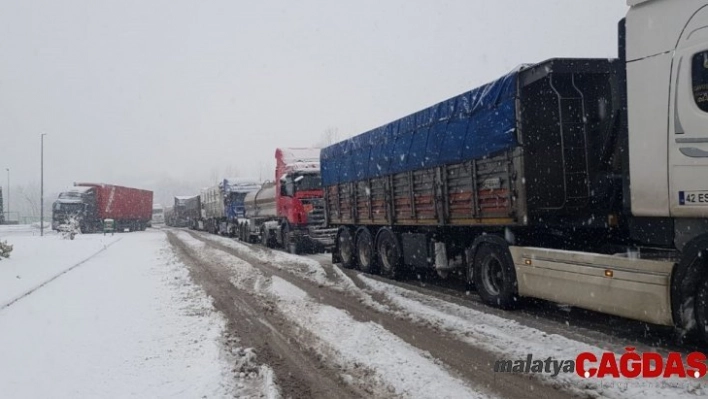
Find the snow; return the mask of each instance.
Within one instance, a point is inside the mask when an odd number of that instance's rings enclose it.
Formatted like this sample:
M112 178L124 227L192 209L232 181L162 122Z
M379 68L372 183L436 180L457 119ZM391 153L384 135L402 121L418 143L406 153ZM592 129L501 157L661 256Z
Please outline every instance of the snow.
M98 235L77 235L74 240L67 240L52 231L46 232L44 237L38 237L39 230L20 225L21 226L4 226L0 231L0 241L6 241L14 247L9 259L0 260L0 309L4 308L9 303L21 297L51 279L104 250L117 241L121 239L121 235L108 236Z
M320 148L279 148L282 155L283 163L287 165L298 162L319 162L320 156Z
M373 378L389 386L390 393L406 397L427 398L484 398L488 396L474 390L434 361L430 355L406 343L377 323L356 321L346 312L337 308L320 304L293 285L277 277L272 277L272 283L267 291L278 299L278 305L282 312L293 322L319 339L321 343L316 350L323 355L338 363L346 371L354 364L362 364L373 370Z
M300 328L302 343L310 337L315 337L314 350L328 361L336 363L342 371L344 380L353 381L359 377L359 384L374 385L378 391L378 396L393 396L423 398L483 398L487 397L451 374L434 360L431 355L408 344L375 322L358 322L345 311L320 303L298 287L276 276L266 278L259 270L240 258L206 246L186 233L178 232L178 237L192 249L202 251L199 255L232 269L231 281L235 286L260 296L266 295L272 299L283 316ZM276 252L269 255L259 255L265 260L283 262L282 268L287 267L285 262L297 261L322 268L317 262L289 254ZM237 243L233 243L249 250L252 255L259 252ZM355 376L363 372L366 378Z
M531 354L538 359L550 357L560 360L574 360L579 353L586 352L600 354L608 350L522 325L515 321L479 311L375 280L359 274L360 279L372 290L383 294L407 316L417 321L440 326L442 330L455 334L461 340L470 344L499 354L500 359L522 359ZM659 383L649 383L645 381L620 378L611 381L582 379L574 373L570 374L561 373L557 376L540 375L548 384L560 384L565 388L582 396L590 395L610 398L649 397L675 398L698 397L708 394L701 381L676 379L672 378L663 380Z
M29 235L34 231L27 227L23 235L21 230L0 230L0 239L6 239L15 246L11 259L0 261L0 294L4 303L66 271L58 277L0 311L0 393L7 398L180 397L187 398L241 396L264 393L265 388L259 381L243 380L236 386L230 367L237 357L223 350L222 335L225 323L203 291L191 282L186 267L176 259L163 233L154 231L110 236L80 235L74 240L62 240L56 234L43 237Z
M327 274L321 264L316 260L279 251L267 251L257 247L248 246L228 238L205 234L201 236L207 240L221 244L253 257L263 262L267 262L273 266L290 273L307 279L321 285L359 297L360 301L371 308L381 311L391 311L388 307L376 301L367 293L359 289L351 279L337 267L332 268L337 276L337 281L333 281L327 278ZM179 233L182 240L190 240L195 245L204 244L184 233ZM300 268L292 267L296 265L302 266Z

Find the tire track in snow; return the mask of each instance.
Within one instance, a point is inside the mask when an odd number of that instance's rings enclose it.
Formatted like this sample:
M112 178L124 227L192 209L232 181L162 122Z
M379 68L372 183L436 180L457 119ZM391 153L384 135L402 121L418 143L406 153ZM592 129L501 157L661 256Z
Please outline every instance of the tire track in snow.
M339 372L325 366L311 353L297 345L295 341L287 336L288 322L278 316L268 309L253 295L234 286L231 282L231 276L228 270L201 258L198 253L172 232L168 231L168 239L182 258L183 262L189 266L195 281L200 284L213 299L214 307L223 313L229 321L228 328L236 334L242 344L255 348L258 355L258 361L268 365L274 370L276 381L282 392L283 397L304 398L318 398L327 399L335 397L341 399L367 397L366 392L362 392L340 380Z
M347 312L355 321L376 323L410 345L428 353L447 367L455 375L480 387L487 388L494 395L513 398L536 398L541 397L545 399L566 398L573 395L573 393L521 374L497 373L493 371L493 366L499 358L499 354L474 347L461 341L455 336L445 331L433 329L405 318L378 311L360 302L358 297L316 283L308 279L283 270L272 264L242 250L236 249L204 237L198 233L190 231L183 231L208 246L239 258L268 274L279 277L306 292L319 302Z

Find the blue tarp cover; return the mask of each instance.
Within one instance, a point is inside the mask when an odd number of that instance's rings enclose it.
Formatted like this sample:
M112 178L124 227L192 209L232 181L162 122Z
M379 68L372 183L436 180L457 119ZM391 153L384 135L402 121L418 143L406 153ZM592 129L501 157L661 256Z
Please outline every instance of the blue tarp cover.
M322 149L320 156L323 186L349 182L481 158L516 146L516 98L518 70L502 78L372 130Z

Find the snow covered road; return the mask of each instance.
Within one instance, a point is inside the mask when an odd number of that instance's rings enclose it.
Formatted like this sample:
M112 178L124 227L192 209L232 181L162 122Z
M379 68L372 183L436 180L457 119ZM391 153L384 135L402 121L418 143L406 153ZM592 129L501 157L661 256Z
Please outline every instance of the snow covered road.
M234 270L233 285L268 299L274 312L281 312L296 327L309 333L297 340L299 345L311 348L345 371L353 363L366 370L392 392L403 397L474 397L486 395L505 397L599 397L606 398L664 397L669 398L702 397L708 393L705 380L671 378L659 380L626 379L586 380L572 372L560 374L544 373L500 373L493 370L500 359L524 359L531 354L536 359L574 359L581 352L602 353L609 350L619 354L627 346L635 346L633 341L624 340L624 346L617 350L617 339L609 346L596 333L591 338L570 328L563 332L556 322L539 320L539 315L529 317L522 312L505 312L468 301L466 305L459 305L431 294L403 288L416 286L340 269L318 256L309 259L202 233L179 233L177 237L189 245L194 253L206 263L214 263ZM414 359L414 352L421 353L448 374L447 378L425 378L436 374L436 369L429 364L417 367L418 372L409 370L401 375L395 372L410 366L403 363L389 370L386 363L396 363L397 354L404 353L405 344L409 344L404 360ZM383 339L386 348L399 347L393 353L371 348ZM639 345L638 350L666 352L666 348ZM250 272L261 277L246 277Z
M338 268L321 255L296 256L203 233L172 229L105 236L80 234L73 242L52 234L39 238L32 229L0 230L0 238L16 246L10 258L0 261L0 397L22 398L167 397L190 398L349 398L370 397L393 398L565 398L704 397L708 392L703 380L632 381L620 379L599 383L568 373L559 375L497 372L493 369L500 359L524 359L529 353L540 358L570 359L582 352L620 351L631 342L616 338L605 346L601 332L591 336L523 312L505 312L441 293L411 283L397 282ZM639 344L638 350L667 350Z

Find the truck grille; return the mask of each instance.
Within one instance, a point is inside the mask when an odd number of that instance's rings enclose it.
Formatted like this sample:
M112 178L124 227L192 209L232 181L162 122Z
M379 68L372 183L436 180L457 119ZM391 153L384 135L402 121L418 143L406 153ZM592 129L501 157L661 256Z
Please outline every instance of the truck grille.
M325 213L324 200L320 198L313 199L312 198L308 199L301 199L304 206L311 205L312 209L307 216L308 226L324 226L325 220Z
M312 205L312 209L308 214L308 235L313 239L319 242L326 247L331 247L334 243L334 239L337 229L325 228L325 212L324 199L320 198L314 199L303 199L302 201L305 206Z

